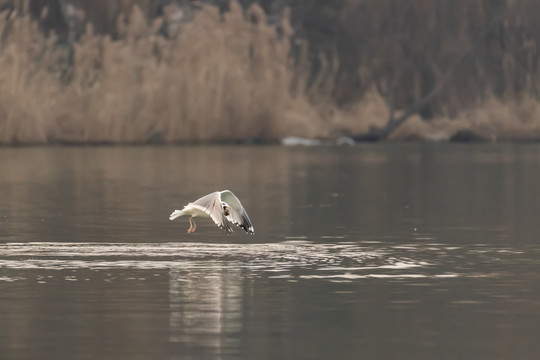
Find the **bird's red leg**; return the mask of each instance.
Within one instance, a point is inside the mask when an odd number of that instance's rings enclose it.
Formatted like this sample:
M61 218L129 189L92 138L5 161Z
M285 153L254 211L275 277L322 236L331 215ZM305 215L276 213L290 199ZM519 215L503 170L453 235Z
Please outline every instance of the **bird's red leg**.
M188 234L193 232L195 230L194 223L192 219L192 217L189 218L190 226L190 227L187 232Z

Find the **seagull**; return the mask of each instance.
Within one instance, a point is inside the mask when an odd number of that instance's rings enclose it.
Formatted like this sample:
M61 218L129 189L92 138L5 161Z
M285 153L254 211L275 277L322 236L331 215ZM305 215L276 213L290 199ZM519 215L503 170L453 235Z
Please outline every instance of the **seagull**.
M254 235L254 228L247 214L238 198L230 190L223 190L214 192L200 198L194 202L187 205L181 210L174 210L168 219L173 220L184 215L192 215L189 219L190 227L187 232L189 234L194 232L197 228L194 217L210 218L222 229L229 234L233 232L231 223L236 224L249 234Z

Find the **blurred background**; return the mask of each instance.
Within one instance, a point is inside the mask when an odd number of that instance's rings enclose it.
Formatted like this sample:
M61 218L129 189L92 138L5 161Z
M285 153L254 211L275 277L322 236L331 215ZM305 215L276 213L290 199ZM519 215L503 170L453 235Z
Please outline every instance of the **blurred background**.
M0 22L0 144L98 143L274 142L288 136L330 139L346 136L356 140L402 139L441 140L529 140L540 138L538 94L540 26L536 20L540 4L535 0L458 1L447 0L383 1L345 0L334 1L242 0L187 1L183 0L2 0Z
M540 145L539 75L540 2L533 0L242 0L190 1L176 0L0 0L0 359L240 359L484 359L538 359L540 324ZM253 223L256 235L247 235L239 228L229 237L209 219L200 219L196 233L187 235L188 218L169 221L169 213L211 192L228 189L237 194Z

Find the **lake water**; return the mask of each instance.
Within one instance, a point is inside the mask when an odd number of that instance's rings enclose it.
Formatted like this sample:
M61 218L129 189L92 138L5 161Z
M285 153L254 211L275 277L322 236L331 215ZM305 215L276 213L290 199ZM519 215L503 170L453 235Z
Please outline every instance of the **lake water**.
M371 144L352 147L291 148L271 146L0 148L0 359L490 359L538 359L540 350L540 145ZM198 220L197 232L187 235L188 219L167 220L171 211L205 194L222 188L234 191L246 207L256 230L253 237L238 229L229 237L209 220Z

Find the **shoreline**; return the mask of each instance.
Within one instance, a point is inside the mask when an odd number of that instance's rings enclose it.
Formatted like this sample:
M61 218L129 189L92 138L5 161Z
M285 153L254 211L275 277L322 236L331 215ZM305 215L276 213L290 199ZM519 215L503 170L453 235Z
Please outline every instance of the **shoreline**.
M308 57L307 48L297 49L289 12L283 12L280 23L269 24L264 10L256 3L245 9L233 0L225 13L210 5L203 5L188 22L179 24L177 37L165 37L141 9L134 5L131 13L123 18L123 30L118 37L95 33L90 22L82 36L62 48L54 35L45 36L29 13L4 14L0 19L0 29L4 35L0 58L0 146L154 144L182 144L279 143L285 138L293 137L324 142L345 137L357 142L387 141L470 142L540 142L540 100L534 92L527 90L495 95L487 89L471 96L466 105L456 96L469 90L463 85L447 86L455 72L441 71L442 81L424 89L411 87L420 79L406 78L402 84L406 90L395 99L390 83L370 81L357 85L358 96L344 104L336 100L339 59L320 54L319 65ZM465 59L467 45L454 50L450 69L457 69L456 54ZM422 116L422 108L438 103L437 110ZM363 73L368 80L370 69L365 68ZM533 85L532 76L527 84Z

